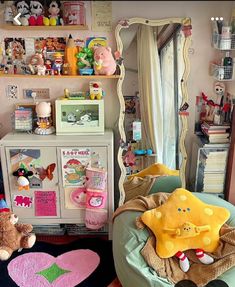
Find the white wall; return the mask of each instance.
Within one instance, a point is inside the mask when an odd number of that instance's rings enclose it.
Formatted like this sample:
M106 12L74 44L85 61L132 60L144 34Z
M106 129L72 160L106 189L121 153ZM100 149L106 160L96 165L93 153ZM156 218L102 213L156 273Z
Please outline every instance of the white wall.
M210 41L211 35L210 18L213 16L221 16L226 19L230 19L232 8L234 5L234 1L113 1L113 27L114 29L119 20L134 17L142 17L152 19L158 19L172 17L191 17L192 21L192 46L193 54L190 54L191 67L191 71L188 83L189 99L189 130L186 142L188 153L190 154L191 143L190 141L194 130L195 108L195 98L203 91L209 95L213 95L213 84L214 80L209 76L209 62L214 58L215 52L211 47ZM6 84L18 84L20 91L20 98L17 102L22 102L22 88L39 88L41 87L50 88L51 96L54 99L62 95L63 89L72 87L87 90L89 80L63 79L58 80L52 79L36 79L32 81L29 79L20 79L0 78L0 122L3 126L0 130L0 137L10 130L10 113L13 109L14 102L6 100L5 91ZM104 88L107 94L105 99L106 107L106 127L114 127L118 117L118 101L115 88L116 84L116 80L103 80ZM18 37L41 36L68 36L68 32L64 31L58 32L38 31L33 33L30 31L5 31L0 29L0 37ZM116 48L114 33L95 33L91 31L91 19L90 2L86 0L87 8L87 23L89 27L89 31L77 31L72 33L74 37L99 36L103 35L108 37L109 45L114 49ZM234 85L230 85L230 89L234 91Z

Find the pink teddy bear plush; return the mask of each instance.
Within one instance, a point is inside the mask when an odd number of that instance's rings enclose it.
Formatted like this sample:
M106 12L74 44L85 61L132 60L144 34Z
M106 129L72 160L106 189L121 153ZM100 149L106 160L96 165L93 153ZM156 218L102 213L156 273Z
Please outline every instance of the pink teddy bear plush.
M106 47L100 46L101 47L96 47L94 53L94 70L96 75L112 75L115 73L116 69L116 62L111 52L111 48L110 47Z

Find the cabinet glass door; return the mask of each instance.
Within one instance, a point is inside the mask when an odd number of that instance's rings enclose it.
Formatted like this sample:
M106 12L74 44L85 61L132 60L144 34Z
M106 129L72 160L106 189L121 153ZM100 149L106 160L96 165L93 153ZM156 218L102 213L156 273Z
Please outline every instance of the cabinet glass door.
M18 217L31 218L56 218L60 217L60 202L58 194L58 181L57 162L56 149L53 147L11 147L6 149L7 165L9 177L10 194L12 205L12 210L20 216Z

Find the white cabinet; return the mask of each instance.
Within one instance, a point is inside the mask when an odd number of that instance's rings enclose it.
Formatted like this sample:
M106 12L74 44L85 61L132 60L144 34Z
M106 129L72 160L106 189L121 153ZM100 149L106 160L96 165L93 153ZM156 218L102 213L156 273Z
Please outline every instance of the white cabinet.
M112 217L114 206L113 169L113 135L112 131L105 131L104 135L74 136L63 136L51 135L43 136L30 134L16 133L10 133L3 137L0 142L1 148L1 160L6 200L9 206L19 217L21 221L37 225L38 224L71 223L84 224L85 220L85 207L83 203L75 204L72 200L71 194L77 189L83 189L86 178L84 170L76 170L75 174L71 173L72 167L65 163L71 159L72 162L80 161L81 166L103 167L107 172L107 183L106 187L107 195L106 208L108 212L108 223L105 227L111 237ZM33 172L33 175L29 177L29 190L25 189L19 190L17 179L13 174L20 166L24 167L28 170Z

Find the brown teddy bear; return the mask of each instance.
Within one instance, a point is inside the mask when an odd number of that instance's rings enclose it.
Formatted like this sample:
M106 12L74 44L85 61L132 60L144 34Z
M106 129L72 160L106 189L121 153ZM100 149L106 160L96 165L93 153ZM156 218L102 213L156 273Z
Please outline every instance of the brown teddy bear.
M33 229L32 225L28 224L19 224L17 215L16 215L7 208L4 200L2 195L0 195L0 260L5 260L9 259L12 254L15 250L20 250L23 248L30 248L35 244L36 238L35 234L29 233Z

